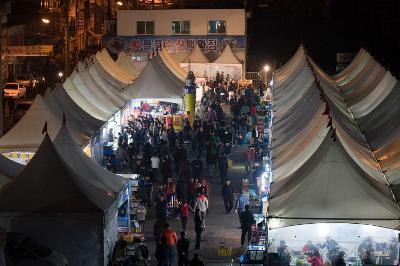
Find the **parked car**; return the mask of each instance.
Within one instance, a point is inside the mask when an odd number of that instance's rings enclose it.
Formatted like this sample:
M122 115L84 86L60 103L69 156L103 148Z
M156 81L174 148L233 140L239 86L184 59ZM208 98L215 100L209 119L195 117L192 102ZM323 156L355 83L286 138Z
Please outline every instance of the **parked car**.
M12 113L13 115L13 119L14 123L18 122L30 107L32 103L32 101L25 100L23 101L17 101L15 105L14 109Z
M20 83L14 82L7 82L4 87L3 89L5 98L9 97L13 98L18 99L22 97L25 97L26 93L26 89L24 85Z
M30 237L26 235L20 233L8 232L6 237L5 254L6 261L6 265L14 266L25 265L33 266L38 265L45 266L65 266L68 262L66 258L61 254L55 251L43 246Z
M34 86L32 77L30 76L32 75L24 74L20 74L19 76L18 74L16 81L17 83L21 83L23 85L27 88L33 87Z

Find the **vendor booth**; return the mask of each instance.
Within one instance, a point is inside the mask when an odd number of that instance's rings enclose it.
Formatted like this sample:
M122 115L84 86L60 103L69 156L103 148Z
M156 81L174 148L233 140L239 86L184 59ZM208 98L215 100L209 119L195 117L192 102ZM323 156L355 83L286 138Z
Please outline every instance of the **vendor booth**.
M15 232L29 236L41 244L59 253L68 260L68 265L107 265L108 256L116 239L118 194L112 192L104 186L95 183L73 169L63 159L51 142L50 137L46 135L36 154L23 171L11 182L2 188L0 195L0 223L7 232Z

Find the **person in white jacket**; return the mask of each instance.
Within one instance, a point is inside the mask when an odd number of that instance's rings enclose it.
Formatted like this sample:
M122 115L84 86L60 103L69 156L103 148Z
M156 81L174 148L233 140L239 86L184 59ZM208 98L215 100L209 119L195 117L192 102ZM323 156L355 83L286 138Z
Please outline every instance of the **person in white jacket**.
M209 206L208 200L206 196L202 194L199 193L196 199L195 208L195 209L199 209L200 215L200 217L202 221L202 226L204 230L206 226L205 223L205 221L206 217Z

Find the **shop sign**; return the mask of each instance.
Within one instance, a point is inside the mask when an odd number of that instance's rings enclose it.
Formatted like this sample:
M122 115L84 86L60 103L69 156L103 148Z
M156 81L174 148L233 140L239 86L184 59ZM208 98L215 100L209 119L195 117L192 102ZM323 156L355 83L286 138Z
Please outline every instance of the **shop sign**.
M227 44L229 44L235 52L241 51L245 51L245 36L241 35L223 36L212 36L191 35L187 36L123 36L113 37L107 36L103 37L103 46L113 53L118 53L124 51L129 54L137 52L151 52L154 50L162 48L167 49L169 53L176 53L190 51L194 49L196 43L203 49L205 53L221 53Z
M52 54L53 50L53 45L33 45L31 46L8 46L3 49L3 55L6 56L49 56Z

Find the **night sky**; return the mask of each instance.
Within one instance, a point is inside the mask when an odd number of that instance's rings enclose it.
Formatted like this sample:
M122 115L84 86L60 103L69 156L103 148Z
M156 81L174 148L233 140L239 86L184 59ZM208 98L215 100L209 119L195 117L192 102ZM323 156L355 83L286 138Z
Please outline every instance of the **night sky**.
M380 63L391 70L395 75L400 76L400 0L246 0L214 0L210 1L202 0L193 1L187 0L187 7L210 8L237 8L245 6L251 12L252 16L248 21L248 52L249 56L247 64L248 71L259 71L265 63L278 66L286 62L294 53L302 42L311 56L328 72L333 72L336 65L336 52L356 52L362 47L366 48ZM39 15L33 10L38 10L40 6L40 0L16 0L17 4L13 8L15 16L10 16L10 22L15 23L19 21L28 21Z

